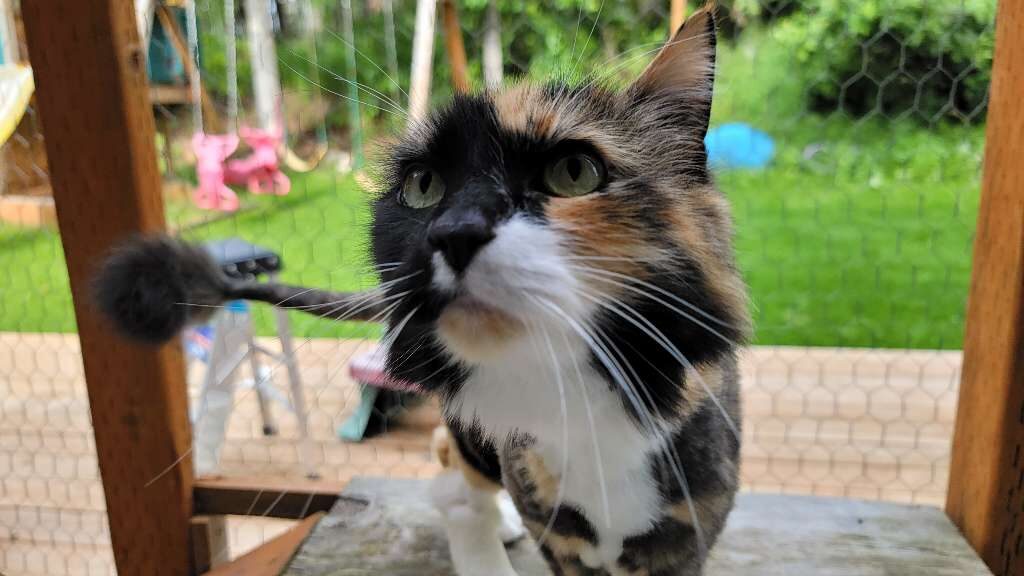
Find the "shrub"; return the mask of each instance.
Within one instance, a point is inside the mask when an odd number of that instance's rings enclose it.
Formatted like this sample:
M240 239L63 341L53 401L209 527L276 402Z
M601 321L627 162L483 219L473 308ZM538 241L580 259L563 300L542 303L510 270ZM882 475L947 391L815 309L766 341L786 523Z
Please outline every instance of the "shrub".
M990 74L994 37L995 0L972 0L923 2L919 0L862 0L858 2L839 0L799 0L799 9L776 25L775 35L792 53L799 70L807 79L809 104L816 111L833 111L839 108L856 117L879 113L892 117L909 116L929 124L947 118L969 122L983 122Z

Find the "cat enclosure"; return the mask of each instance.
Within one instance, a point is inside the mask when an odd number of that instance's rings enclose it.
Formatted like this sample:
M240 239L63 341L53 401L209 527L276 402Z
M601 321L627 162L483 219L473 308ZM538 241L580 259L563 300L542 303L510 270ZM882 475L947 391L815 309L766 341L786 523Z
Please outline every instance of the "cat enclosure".
M132 234L170 230L196 242L238 237L274 250L289 281L341 289L371 288L377 281L365 258L368 188L362 167L384 135L452 93L582 67L619 80L644 63L693 4L681 1L569 2L557 10L538 2L401 0L30 1L0 1L4 65L32 66L34 90L3 146L0 241L0 572L6 576L82 574L279 574L305 540L297 561L309 567L367 536L345 529L343 491L385 494L392 484L435 475L428 439L438 417L435 404L401 395L385 405L372 404L366 436L357 442L346 427L364 406L356 372L380 335L374 327L291 317L301 404L282 361L243 369L213 468L199 457L193 424L211 335L197 330L180 345L150 348L117 337L89 303L94 268L109 248ZM743 497L730 525L749 529L762 516L824 522L828 531L849 522L890 523L892 548L917 551L916 535L958 552L948 558L947 573L985 573L974 554L998 576L1024 575L1024 367L1021 356L1024 321L1024 75L1024 3L953 3L941 25L920 16L924 2L869 3L878 14L829 15L825 2L720 2L724 15L710 150L736 218L739 259L753 296L757 340L744 357ZM245 124L264 126L285 125L276 149L292 189L285 195L250 194L235 186L235 210L199 206L194 134L241 135ZM282 337L269 310L252 305L256 347L277 349ZM853 558L878 552L852 546L824 560L839 574ZM850 60L809 57L827 39L830 55L855 47ZM724 557L720 573L752 573ZM414 508L421 484L404 490Z

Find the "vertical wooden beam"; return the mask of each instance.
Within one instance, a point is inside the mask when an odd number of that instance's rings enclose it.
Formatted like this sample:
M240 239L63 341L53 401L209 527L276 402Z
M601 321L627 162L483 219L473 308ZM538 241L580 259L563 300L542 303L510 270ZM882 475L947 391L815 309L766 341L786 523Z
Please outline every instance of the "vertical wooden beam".
M359 171L363 166L363 152L361 118L358 78L358 70L356 62L356 49L352 5L351 0L341 0L341 5L343 20L343 27L342 31L346 44L346 64L348 76L348 101L350 124L352 163L353 168Z
M967 319L962 380L951 467L947 512L997 576L1024 575L1024 363L1024 161L1024 48L1024 1L1004 0L999 3L993 75L988 120L981 203L975 242L973 272Z
M686 0L671 0L670 7L670 26L669 37L671 38L681 27L685 20L686 14Z
M147 93L145 52L140 44L132 2L121 0L36 0L22 3L30 59L35 73L38 107L45 134L58 220L72 290L100 471L102 475L115 562L120 575L180 575L189 573L189 519L191 511L191 461L186 457L190 439L183 365L179 346L157 348L132 344L116 336L92 305L89 286L97 265L112 245L135 233L164 230L164 218L154 140L154 122Z
M501 19L497 0L489 0L487 9L483 41L482 55L485 84L488 88L495 89L501 86L503 79L503 64L501 30Z
M436 0L417 0L416 15L411 68L409 98L409 122L414 122L425 116L429 106L429 98L431 83L436 17Z
M385 32L385 47L387 63L387 68L390 76L393 80L390 84L391 95L395 101L400 102L399 97L403 92L399 83L399 72L394 15L392 0L382 0L382 6L384 14Z
M253 91L259 125L263 130L272 130L279 122L280 100L282 96L278 65L278 60L270 10L271 6L268 0L245 0L245 11L248 34L250 61L253 79Z
M450 68L452 87L457 92L465 93L469 91L469 83L467 71L467 60L457 6L454 0L443 0L444 29L447 54Z
M230 559L229 542L225 517L201 515L191 518L190 531L192 546L192 559L195 574L204 574L217 566L226 562Z
M199 94L199 105L201 106L203 119L206 129L211 132L218 133L222 132L222 124L217 110L212 100L201 81L201 76L196 69L196 65L191 51L186 40L182 35L175 18L169 7L162 4L156 7L155 13L165 33L170 40L182 63L184 72L190 83L195 82L191 92ZM194 97L192 105L197 104ZM143 49L148 51L148 46Z
M3 50L2 52L4 64L17 64L21 62L22 58L14 14L13 0L0 0L0 38L3 44Z

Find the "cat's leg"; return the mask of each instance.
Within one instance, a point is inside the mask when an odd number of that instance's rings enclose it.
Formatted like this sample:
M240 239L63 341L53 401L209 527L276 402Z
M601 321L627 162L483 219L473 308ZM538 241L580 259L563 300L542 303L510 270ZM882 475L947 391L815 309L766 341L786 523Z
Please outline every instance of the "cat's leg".
M526 537L527 532L524 523L509 494L505 490L501 490L496 496L499 509L501 512L501 524L499 528L499 535L505 544L511 544Z
M503 505L500 499L501 486L495 480L500 477L500 468L495 468L497 458L487 446L479 445L468 446L468 438L454 436L446 428L435 430L434 449L445 469L432 483L431 496L434 504L445 518L452 559L458 576L516 576L504 546L504 538L522 535L521 523L517 530L518 513L512 518L506 518L515 511L510 501Z

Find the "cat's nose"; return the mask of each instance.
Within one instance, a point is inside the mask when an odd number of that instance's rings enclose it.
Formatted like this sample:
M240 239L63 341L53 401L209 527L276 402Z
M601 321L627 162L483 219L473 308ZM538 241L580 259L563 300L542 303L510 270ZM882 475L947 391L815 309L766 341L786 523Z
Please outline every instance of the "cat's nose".
M492 222L478 209L452 208L446 211L430 224L428 231L428 241L433 248L441 253L448 264L456 273L460 273L466 269L478 251L495 237Z

